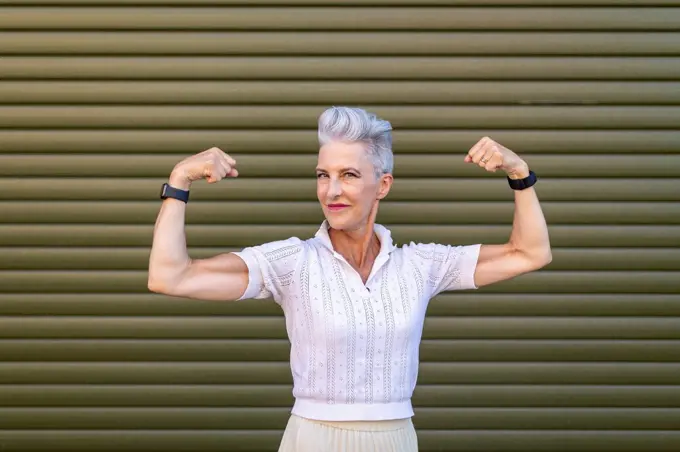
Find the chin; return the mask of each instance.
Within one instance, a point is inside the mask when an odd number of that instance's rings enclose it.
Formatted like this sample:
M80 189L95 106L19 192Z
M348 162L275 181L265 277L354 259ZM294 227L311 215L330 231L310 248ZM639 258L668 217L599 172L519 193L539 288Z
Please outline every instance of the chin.
M346 228L347 226L347 222L343 220L338 218L332 214L330 215L326 215L326 219L330 227L336 230L342 230Z
M330 226L334 229L344 229L350 224L352 219L349 216L336 214L338 213L324 211L324 216Z
M353 230L358 228L361 224L360 220L357 219L350 216L343 215L339 215L332 213L324 215L330 227L336 230Z

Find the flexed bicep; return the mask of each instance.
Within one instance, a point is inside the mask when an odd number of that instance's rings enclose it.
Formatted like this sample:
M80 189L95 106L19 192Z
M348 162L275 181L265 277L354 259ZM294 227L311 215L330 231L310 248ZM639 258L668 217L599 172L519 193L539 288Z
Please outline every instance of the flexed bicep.
M229 301L236 300L242 297L248 287L249 271L245 262L239 257L232 253L225 253L210 258L193 260L179 276L175 283L170 285L167 290L169 295L204 300Z

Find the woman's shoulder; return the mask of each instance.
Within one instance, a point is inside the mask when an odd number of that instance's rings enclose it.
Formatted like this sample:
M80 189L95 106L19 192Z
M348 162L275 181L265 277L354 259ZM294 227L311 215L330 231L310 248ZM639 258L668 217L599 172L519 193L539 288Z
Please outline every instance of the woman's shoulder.
M432 259L436 253L442 253L445 246L441 244L431 242L429 243L411 241L411 242L400 245L396 249L406 256L413 256L428 259Z
M303 251L306 246L306 241L296 237L288 237L290 238L276 240L253 245L245 248L242 252L252 252L260 254L265 257L268 261L273 262L288 257L299 254Z
M455 262L468 255L477 255L479 252L479 244L464 245L454 244L446 244L431 242L427 243L419 242L411 242L397 248L403 257L405 259L418 262L422 265L439 265L449 262Z

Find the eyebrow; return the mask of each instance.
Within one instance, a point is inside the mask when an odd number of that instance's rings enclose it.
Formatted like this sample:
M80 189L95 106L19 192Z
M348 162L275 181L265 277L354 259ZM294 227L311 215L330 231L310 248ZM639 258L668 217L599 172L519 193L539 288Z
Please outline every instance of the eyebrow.
M361 174L361 173L358 169L351 167L340 168L340 172L353 171L358 173ZM320 168L316 168L316 172L328 172L324 169Z

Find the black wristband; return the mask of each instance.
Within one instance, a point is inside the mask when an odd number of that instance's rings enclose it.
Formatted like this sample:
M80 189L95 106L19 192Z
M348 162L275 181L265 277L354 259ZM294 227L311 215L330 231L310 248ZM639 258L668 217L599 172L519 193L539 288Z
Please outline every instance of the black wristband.
M161 190L160 198L164 200L165 199L170 198L177 199L186 203L188 202L189 198L189 191L180 189L173 187L166 183L164 183Z
M513 190L523 190L532 186L536 184L537 180L537 176L534 172L530 170L529 176L523 179L511 179L508 175L507 179L510 186Z

